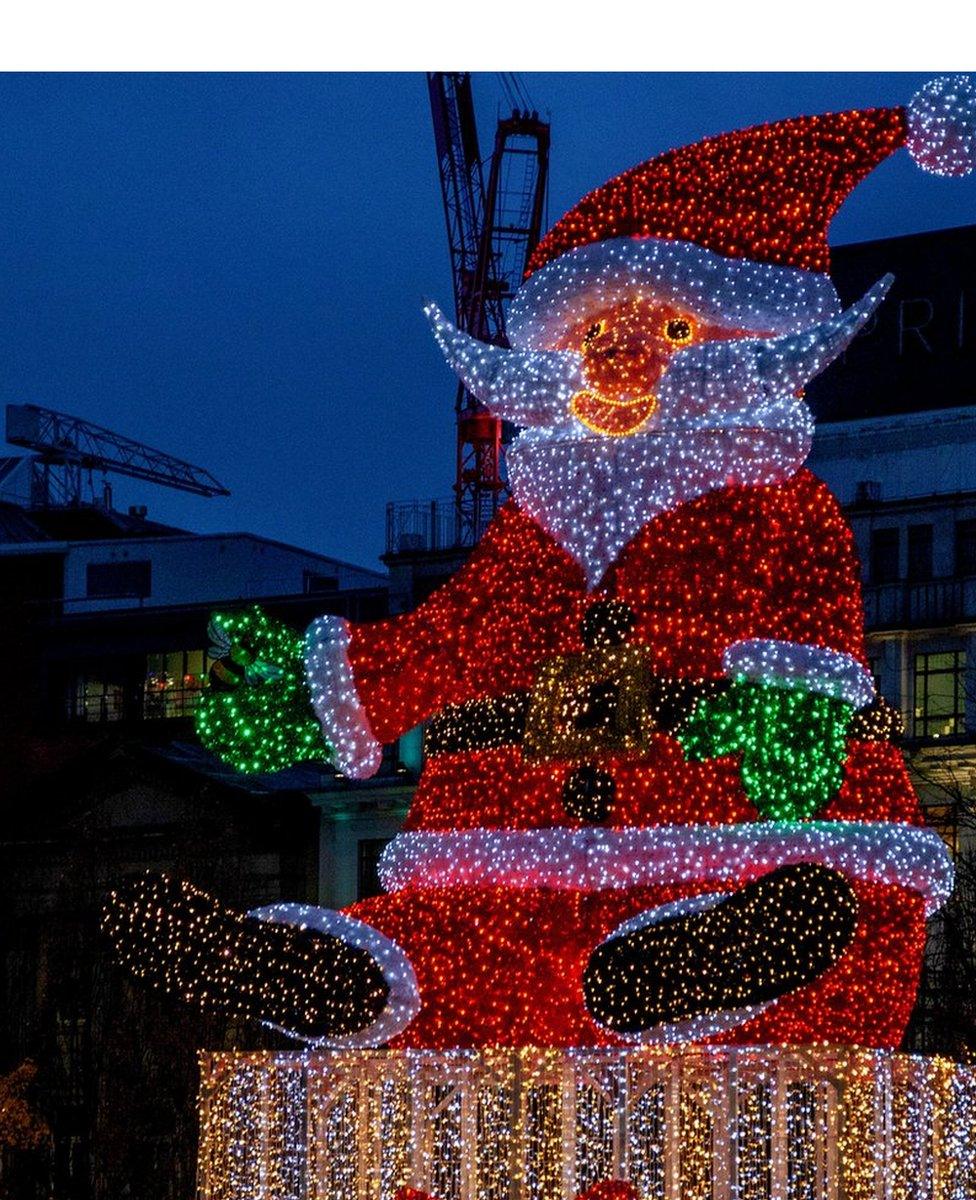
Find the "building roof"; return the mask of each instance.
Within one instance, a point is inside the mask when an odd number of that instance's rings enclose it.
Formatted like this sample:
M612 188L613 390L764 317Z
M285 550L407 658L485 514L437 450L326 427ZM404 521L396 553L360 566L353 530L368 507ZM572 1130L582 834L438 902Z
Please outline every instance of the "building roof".
M0 502L0 542L84 542L133 538L154 538L177 535L191 536L181 529L150 520L136 513L123 513L94 506L38 508L25 508L9 502Z
M50 540L49 535L35 522L30 517L25 510L14 504L0 502L0 543L35 543Z
M163 524L133 513L127 514L95 507L71 508L29 509L0 500L0 555L8 547L15 545L24 550L32 543L45 550L65 550L74 543L89 545L110 544L120 540L161 542L248 541L275 548L332 566L345 568L374 580L377 586L387 586L388 573L275 539L245 531L198 533Z

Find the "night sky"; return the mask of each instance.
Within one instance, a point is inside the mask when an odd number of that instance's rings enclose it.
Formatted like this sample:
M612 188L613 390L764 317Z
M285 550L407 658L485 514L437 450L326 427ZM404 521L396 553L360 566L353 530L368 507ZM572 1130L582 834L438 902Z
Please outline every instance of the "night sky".
M419 307L427 295L451 309L452 291L425 79L420 74L102 75L0 75L0 400L38 403L86 418L203 465L231 489L231 498L206 500L115 478L116 504L146 503L155 518L202 531L252 531L373 567L383 549L385 501L449 496L454 472L453 381L432 342ZM656 153L728 129L809 112L906 102L927 74L874 74L530 74L521 76L533 102L553 120L549 224L594 185ZM924 175L899 151L861 185L833 223L833 244L976 222L976 176L956 182ZM483 152L491 146L496 118L507 107L496 75L474 77Z

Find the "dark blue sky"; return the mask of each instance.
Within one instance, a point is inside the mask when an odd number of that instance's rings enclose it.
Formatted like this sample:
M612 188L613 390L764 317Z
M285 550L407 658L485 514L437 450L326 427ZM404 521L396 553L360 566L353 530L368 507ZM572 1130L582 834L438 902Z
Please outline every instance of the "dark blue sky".
M450 309L452 293L425 82L421 74L102 75L0 75L0 401L39 403L77 414L204 465L232 490L231 498L206 501L117 479L117 502L147 502L154 517L204 531L250 530L372 566L382 549L385 501L448 495L454 475L453 383L428 334L419 303L428 294ZM535 74L522 77L535 103L553 119L549 223L593 186L655 153L724 130L801 113L906 102L927 74ZM833 244L976 222L976 176L952 182L923 175L902 151L884 164L857 190L833 224ZM489 147L503 95L495 75L475 76L483 148Z

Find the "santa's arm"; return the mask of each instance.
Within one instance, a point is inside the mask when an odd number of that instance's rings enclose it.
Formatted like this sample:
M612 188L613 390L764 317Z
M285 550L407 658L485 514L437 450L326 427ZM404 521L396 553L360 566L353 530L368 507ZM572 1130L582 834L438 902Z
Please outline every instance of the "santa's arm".
M825 486L808 476L797 488L802 502L789 519L774 509L762 517L761 528L749 532L767 541L760 559L766 570L766 589L758 589L750 637L739 637L723 647L722 662L729 689L700 702L678 735L689 757L696 759L740 753L743 786L764 816L782 820L811 817L836 791L842 782L849 730L854 712L872 703L875 693L872 677L865 664L859 569L853 536L837 504Z
M732 643L723 654L723 669L729 678L832 698L844 702L856 710L871 703L876 694L871 673L853 654L815 644L769 638L749 638Z
M875 688L865 660L860 568L853 534L834 496L823 483L804 470L790 488L790 502L781 506L776 502L777 490L768 491L766 508L759 516L758 528L748 532L763 549L759 559L765 564L767 590L758 603L750 635L724 647L723 664L728 676L832 697L858 708L871 701Z
M561 650L556 640L575 624L562 619L583 591L579 567L514 505L507 505L497 516L464 566L413 612L374 623L352 625L341 617L323 616L311 624L306 636L306 671L313 706L340 770L358 779L373 774L379 765L382 747L448 705L530 686L537 662Z

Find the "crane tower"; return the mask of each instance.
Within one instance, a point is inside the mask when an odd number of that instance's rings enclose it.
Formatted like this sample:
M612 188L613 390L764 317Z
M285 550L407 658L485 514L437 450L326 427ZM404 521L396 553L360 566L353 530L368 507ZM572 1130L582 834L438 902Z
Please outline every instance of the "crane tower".
M480 153L470 73L430 73L428 82L453 277L456 324L475 338L506 347L505 316L507 304L522 279L529 257L540 239L547 190L550 126L536 111L515 107L510 116L499 120L487 172ZM490 414L460 383L456 393L457 447L455 493L455 541L458 546L474 545L508 493L501 452L505 438L501 421ZM517 84L516 99L528 100Z

